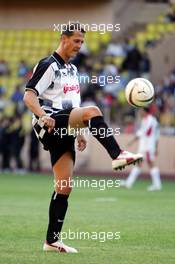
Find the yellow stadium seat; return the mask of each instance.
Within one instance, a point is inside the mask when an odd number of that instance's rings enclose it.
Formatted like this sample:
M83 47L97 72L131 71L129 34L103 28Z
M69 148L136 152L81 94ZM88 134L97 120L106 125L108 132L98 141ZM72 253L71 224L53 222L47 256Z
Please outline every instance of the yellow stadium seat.
M104 44L108 44L110 42L111 38L111 33L109 32L107 32L103 34L100 34L100 42Z
M159 23L157 24L156 25L156 32L161 33L159 34L164 34L166 32L166 28L165 23Z
M31 114L30 114L27 112L23 114L22 119L22 126L24 130L24 132L25 134L30 132L32 128L31 126L31 122L32 118Z
M24 38L23 30L16 30L15 33L15 39L18 40L19 39L20 40Z
M118 66L122 66L121 65L124 59L123 57L116 56L118 57L114 57L113 59L113 63Z
M137 46L140 52L144 52L146 48L145 47L145 43L141 42L137 44Z
M165 15L162 14L157 17L157 22L159 23L163 23L165 19Z
M15 108L16 107L15 104L14 105L11 101L8 105L8 107L5 107L4 112L4 116L7 117L13 117L14 116Z
M28 29L12 30L13 29L5 30L0 30L0 59L4 59L8 62L11 73L11 77L0 78L0 82L8 87L8 95L12 93L16 84L24 80L17 77L17 73L18 65L20 60L24 60L31 66L35 65L41 58L50 54L57 48L59 41L60 36L60 32L52 30L54 29L52 28L45 30ZM148 23L145 31L137 33L134 38L130 39L129 43L134 45L136 44L141 51L145 51L145 45L146 41L158 40L166 33L170 33L175 31L175 23L164 23L164 15L162 15L157 18L157 23ZM102 31L87 31L85 36L85 40L87 43L87 47L92 53L97 54L99 50L101 45L106 45L110 42L111 38L111 32L106 32L101 35ZM117 57L105 56L104 59L105 63L113 63L118 66L122 65L123 57ZM123 92L121 91L118 96L121 103L123 102ZM95 64L95 68L97 69L101 66L99 64Z
M131 45L135 45L136 43L136 42L135 38L131 38L130 40L129 38L129 44Z
M105 56L104 59L105 64L106 63L110 63L113 57L111 56Z
M87 45L88 49L93 53L97 53L99 49L99 44L95 41L91 41L93 42L89 42Z
M137 33L135 38L137 43L140 42L145 42L146 40L146 36L145 32L139 32Z
M125 105L126 103L126 98L124 90L120 90L122 91L119 91L117 95L118 101L121 105ZM123 86L123 88L124 88L124 87Z
M173 23L167 23L166 26L166 31L170 33L175 31L175 24Z
M23 35L25 40L26 39L32 39L33 35L33 31L31 30L24 30Z
M154 23L148 23L146 27L146 31L153 33L157 32L156 31L156 24Z
M146 35L146 40L148 41L152 41L156 40L156 32L147 32Z

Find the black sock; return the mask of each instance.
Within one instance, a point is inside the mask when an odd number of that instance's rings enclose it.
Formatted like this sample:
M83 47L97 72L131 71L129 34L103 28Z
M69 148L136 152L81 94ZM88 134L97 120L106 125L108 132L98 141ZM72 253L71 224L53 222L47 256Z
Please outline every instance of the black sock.
M91 119L90 122L89 128L93 136L102 144L109 154L112 159L114 159L118 157L121 151L121 150L114 137L114 136L108 133L108 127L104 120L102 116L96 116Z
M49 244L50 242L50 244L57 241L59 239L59 235L61 231L68 205L68 195L65 195L54 192L51 199L49 210L49 221L46 239Z

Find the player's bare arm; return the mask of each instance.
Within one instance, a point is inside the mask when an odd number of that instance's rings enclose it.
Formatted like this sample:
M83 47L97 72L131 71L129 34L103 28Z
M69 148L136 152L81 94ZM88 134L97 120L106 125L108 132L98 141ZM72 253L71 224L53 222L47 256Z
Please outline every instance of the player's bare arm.
M31 111L33 113L40 118L41 118L44 123L48 128L48 131L49 133L54 129L55 125L55 120L52 118L46 115L46 113L41 107L39 103L39 101L35 92L28 90L27 90L24 95L24 101L26 105Z

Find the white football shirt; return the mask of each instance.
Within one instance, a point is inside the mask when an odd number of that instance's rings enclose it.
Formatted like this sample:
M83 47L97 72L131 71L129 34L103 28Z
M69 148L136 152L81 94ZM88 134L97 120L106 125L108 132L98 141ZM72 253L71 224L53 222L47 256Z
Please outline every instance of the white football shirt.
M159 125L157 120L153 115L149 114L147 116L143 118L141 124L140 128L137 132L136 134L139 139L139 152L150 151L155 151L159 135Z
M26 90L31 90L35 91L39 99L52 101L52 107L48 106L44 107L45 108L65 109L72 108L80 106L80 87L78 78L78 74L76 66L70 63L66 64L62 58L60 57L58 53L54 52L52 55L43 59L34 67L33 74L31 78L28 82L26 86Z

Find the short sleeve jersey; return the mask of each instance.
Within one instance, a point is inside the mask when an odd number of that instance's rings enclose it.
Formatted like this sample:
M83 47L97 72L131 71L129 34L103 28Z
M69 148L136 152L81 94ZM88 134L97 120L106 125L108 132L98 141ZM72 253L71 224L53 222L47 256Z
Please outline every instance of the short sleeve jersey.
M26 90L31 90L35 92L40 99L47 100L45 99L52 101L52 107L58 109L64 109L64 106L69 107L80 107L80 87L78 78L78 74L76 66L70 63L66 64L62 58L60 57L58 53L54 52L52 55L41 60L39 62L34 68L32 77L31 78L26 85Z

